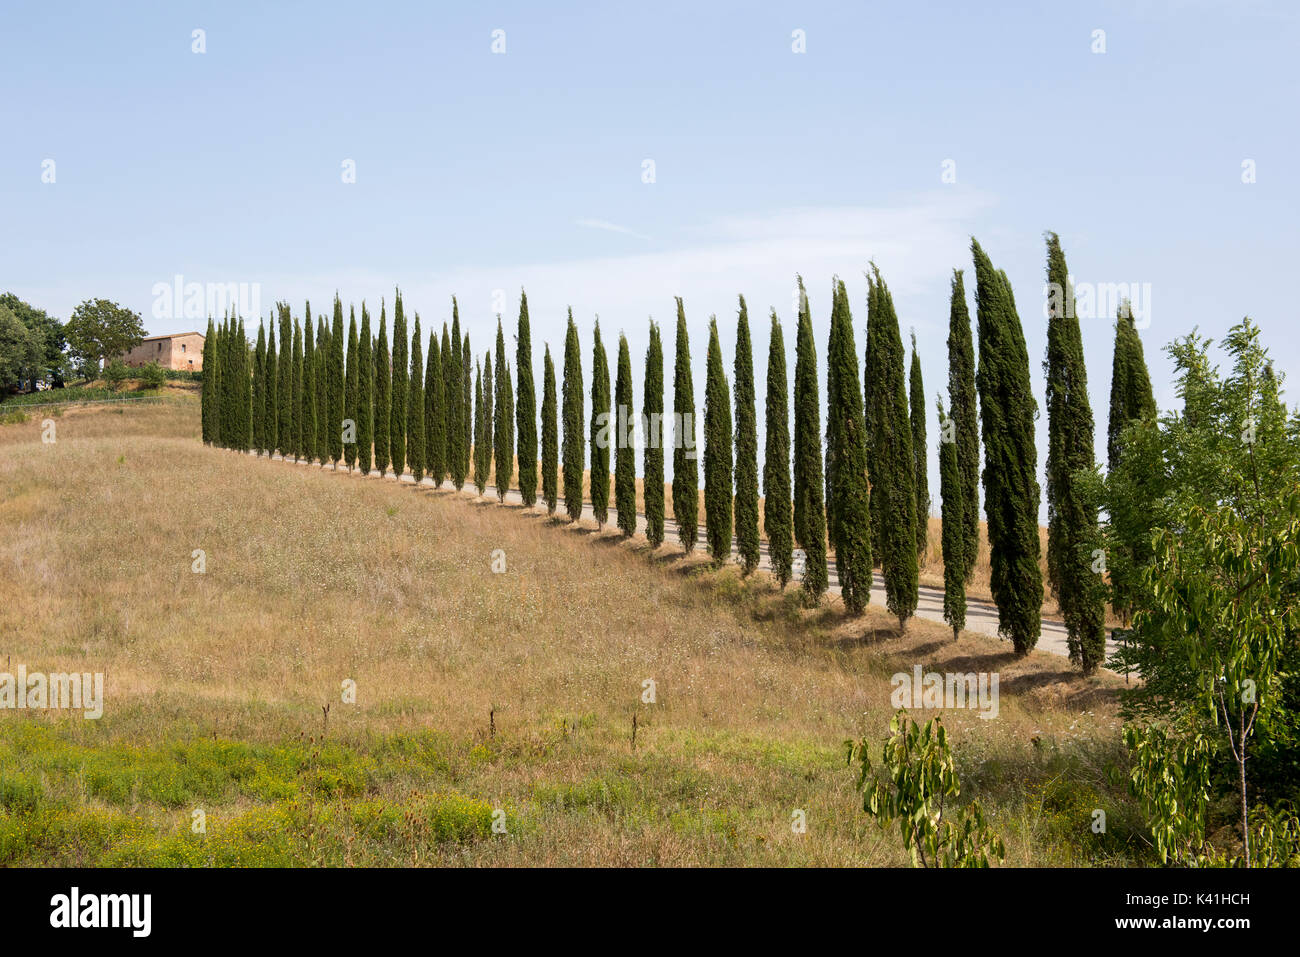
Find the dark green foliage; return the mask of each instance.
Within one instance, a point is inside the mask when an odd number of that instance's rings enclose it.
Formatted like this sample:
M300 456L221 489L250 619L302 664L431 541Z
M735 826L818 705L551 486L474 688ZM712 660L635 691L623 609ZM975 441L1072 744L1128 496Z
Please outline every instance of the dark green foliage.
M555 514L558 498L558 474L559 462L556 377L548 343L544 348L543 399L541 413L542 427L541 462L542 495L549 514Z
M1157 412L1141 339L1130 309L1125 302L1118 311L1116 321L1109 412L1107 450L1109 471L1117 468L1122 458L1122 432L1134 420L1154 421Z
M1039 564L1040 550L1038 515L1040 492L1036 471L1035 424L1037 406L1032 393L1027 350L1011 287L1004 273L995 269L978 243L971 240L976 270L976 296L979 350L977 378L985 456L983 479L991 568L991 592L999 610L999 632L1011 639L1017 654L1026 654L1035 646L1040 635L1043 586Z
M264 326L259 320L259 330L254 353L252 391L252 445L254 453L260 455L263 444L263 433L267 396L265 382L266 360L266 343Z
M808 301L802 278L798 276L799 309L794 390L794 494L793 509L795 537L805 554L803 585L807 599L815 603L828 589L828 578L823 467L821 448L820 407L815 346Z
M423 371L424 361L422 353L420 319L416 312L411 342L407 411L407 460L414 482L418 485L424 477L426 444L424 431L426 410L423 387Z
M400 291L398 289L395 300L392 346L392 370L389 444L394 473L400 478L407 464L407 451L406 432L408 421L408 397L409 385L407 328Z
M591 388L590 453L590 497L598 527L602 528L608 519L610 480L610 427L609 423L610 403L610 384L607 354L600 336L599 320L597 316L594 326L593 351L593 368Z
M288 304L280 301L277 305L280 331L277 394L278 419L277 434L277 446L282 456L288 458L295 450L294 359L292 344L293 340L293 325Z
M952 628L955 641L966 622L966 599L964 571L968 564L965 552L967 545L963 515L967 497L963 474L959 462L955 423L945 415L941 398L937 401L940 443L939 450L941 510L941 540L944 569L944 619Z
M494 482L499 502L503 502L511 483L511 478L514 467L514 438L515 416L513 388L509 367L506 358L502 325L498 315L498 331L495 362L495 419L493 432L494 442Z
M302 434L301 457L310 464L317 455L318 415L316 378L317 374L315 354L315 334L312 327L309 301L305 308L305 316L303 324L303 348L302 403Z
M789 399L783 333L774 308L771 312L771 326L767 374L765 414L765 454L763 480L764 498L764 528L769 546L769 556L773 575L782 589L789 583L792 573L793 534L790 467Z
M269 457L274 454L278 444L278 364L274 321L268 321L267 347L264 368L265 403L263 409L262 449Z
M391 364L386 327L385 310L381 302L378 339L374 361L375 388L373 410L375 467L382 478L390 463L391 387Z
M217 341L214 321L209 317L203 352L203 379L201 389L201 419L202 441L207 444L212 444L216 441L219 430L220 363L217 357Z
M966 564L963 574L964 581L970 582L978 556L979 542L979 521L980 451L975 354L962 270L954 270L951 286L950 321L948 338L950 414L964 498L962 514L965 541L963 552Z
M453 296L453 315L451 337L443 363L444 385L444 394L447 410L447 467L456 491L462 490L467 475L464 444L465 438L464 421L470 413L465 407L464 401L461 341L457 301Z
M305 420L306 402L304 390L305 360L301 325L298 319L293 319L293 350L291 363L292 369L291 407L293 416L292 427L292 449L295 461L299 461L304 457L305 441Z
M674 445L672 491L674 516L678 529L679 542L688 554L693 551L698 535L698 477L694 394L688 336L682 298L677 296L676 356L674 378Z
M751 340L745 301L742 294L739 301L736 353L734 362L735 402L735 475L734 521L739 560L744 574L748 575L757 567L760 559L760 543L758 519L758 482L756 401Z
M537 494L538 442L536 397L531 360L531 336L526 294L522 290L516 338L516 373L517 377L516 414L518 473L518 483L523 503L527 508L535 505Z
M1048 422L1047 492L1048 514L1047 575L1064 619L1071 660L1080 665L1085 675L1093 674L1105 658L1104 585L1100 572L1093 570L1093 550L1099 541L1097 502L1080 480L1080 473L1094 471L1094 421L1090 406L1082 339L1066 262L1057 234L1047 233L1049 306L1045 369Z
M359 331L358 354L357 438L358 463L362 473L368 475L372 467L374 450L374 423L375 361L368 309L363 301L361 326Z
M620 334L614 399L615 407L611 423L611 431L616 444L615 473L615 503L618 526L628 537L635 533L637 520L635 474L635 413L632 374L628 345L625 336Z
M643 413L646 433L643 472L643 498L647 520L646 537L653 548L662 545L664 538L665 498L664 435L663 417L664 407L663 356L660 332L657 324L651 320L643 383Z
M358 406L360 379L358 348L358 333L354 307L350 307L345 376L345 386L344 417L351 425L351 439L344 447L344 453L349 472L353 469L357 462Z
M476 431L473 451L475 484L480 495L484 493L488 481L492 463L492 454L493 410L491 353L487 353L482 366L476 365L475 389L476 403Z
M330 331L326 386L329 415L327 438L328 442L328 456L335 468L343 455L342 436L346 386L345 382L343 313L341 301L336 293Z
M464 435L463 451L465 474L469 475L470 463L470 456L473 445L474 421L471 371L473 363L468 331L466 330L462 338L461 349L462 394L464 412L462 424Z
M705 449L704 456L706 543L715 565L720 565L730 558L732 538L733 480L733 440L730 390L726 381L715 316L710 316L710 336L706 361L705 432Z
M252 415L253 411L252 393L251 356L243 319L238 323L237 364L237 381L240 387L237 394L238 410L238 426L236 443L234 447L241 451L246 451L253 447Z
M583 481L585 450L582 374L578 333L569 309L562 388L563 400L562 414L564 423L563 440L563 479L566 511L571 521L577 521L581 516L583 501Z
M877 399L875 431L872 438L874 483L871 490L872 499L879 503L880 525L880 557L888 610L897 617L902 629L915 611L919 596L915 522L917 513L912 438L905 373L905 355L891 294L873 263L869 283L869 324L874 328L873 363L880 378L873 391Z
M914 477L916 496L916 547L919 564L924 565L928 541L929 516L931 503L928 481L927 442L925 399L922 371L916 344L916 337L914 329L911 334L912 349L908 383L909 387L910 415L914 461Z
M869 602L872 583L872 564L869 509L870 493L866 455L865 420L861 405L863 393L858 371L856 347L848 295L843 282L837 279L833 283L832 310L827 354L826 513L828 540L835 551L837 573L846 610L851 615L861 615Z
M446 458L447 451L446 416L442 362L442 351L436 329L430 333L424 381L425 409L426 469L435 487L440 486L447 473ZM445 340L447 333L444 322L443 335Z
M331 431L329 398L330 392L330 331L323 315L318 318L315 358L316 394L317 402L317 432L316 457L322 466L329 460Z

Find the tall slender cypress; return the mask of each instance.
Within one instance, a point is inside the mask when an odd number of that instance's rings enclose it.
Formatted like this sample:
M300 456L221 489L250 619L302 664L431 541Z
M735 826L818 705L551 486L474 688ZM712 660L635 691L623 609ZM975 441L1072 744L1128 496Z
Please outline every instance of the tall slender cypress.
M491 353L486 353L481 367L476 364L476 433L474 445L474 465L475 483L480 495L484 494L492 464L493 442L493 395Z
M329 341L327 387L329 414L328 433L328 456L335 469L343 455L342 434L346 393L343 314L341 300L336 292Z
M240 410L240 425L238 449L243 452L253 448L253 411L251 361L252 354L248 341L243 318L241 319L238 328L240 364L239 382L241 387L239 396Z
M203 352L203 365L201 389L201 410L202 442L210 445L214 443L218 432L220 371L217 357L217 335L213 319L209 316Z
M314 358L315 364L317 407L317 434L316 455L322 467L329 459L332 427L330 421L331 416L330 399L330 382L331 378L330 363L330 332L324 316L318 317L316 348Z
M868 467L866 457L865 420L861 405L863 393L858 371L856 347L848 295L844 283L836 278L833 285L831 326L827 354L828 396L826 470L828 492L826 509L829 540L835 549L837 573L846 610L852 615L860 615L869 602L872 582L872 560L870 536Z
M682 297L676 297L677 315L676 338L676 357L674 375L674 445L672 489L674 518L677 525L680 545L689 553L693 551L698 535L698 475L694 394L688 337Z
M645 446L643 472L643 497L647 521L646 536L652 547L657 548L664 542L665 501L663 353L659 326L651 319L643 383L643 426L645 433Z
M494 463L494 484L499 502L503 502L509 489L514 468L514 430L515 424L513 387L509 368L506 357L503 330L499 315L495 362L495 419L493 431Z
M1100 538L1096 503L1079 481L1080 473L1094 470L1094 420L1089 401L1083 346L1067 264L1056 233L1047 233L1049 301L1046 360L1044 364L1048 421L1047 491L1048 517L1047 575L1062 612L1071 660L1080 665L1085 675L1093 674L1105 658L1104 587L1101 576L1092 570L1091 546Z
M350 307L345 376L344 418L350 425L350 441L345 444L343 453L350 473L357 463L358 408L360 380L358 349L358 333L354 307Z
M536 398L532 366L531 337L526 292L521 291L521 296L516 338L516 432L519 488L524 507L533 507L537 497L538 442Z
M369 313L363 299L361 325L359 333L358 349L357 436L358 464L363 475L369 475L374 459L374 417L375 363Z
M635 413L630 356L626 337L620 332L614 400L615 407L611 419L611 433L615 446L615 465L614 494L618 528L628 537L635 533L637 518L635 476Z
M562 387L563 401L563 479L566 511L571 521L577 521L581 516L583 504L583 469L585 454L583 395L579 336L569 308Z
M316 337L311 321L310 306L308 301L306 308L303 329L304 348L303 355L303 457L309 464L316 458L317 452L318 420L317 389L317 367L315 341Z
M375 467L382 478L390 464L391 448L390 442L391 414L391 381L392 371L386 327L386 311L381 301L378 339L374 361L375 382L373 411L374 425L374 447Z
M941 540L944 569L944 619L952 628L955 641L966 624L966 600L964 570L968 565L965 553L967 542L963 513L968 497L958 455L955 423L944 412L942 397L937 400L940 443L939 448L941 511Z
M254 353L252 388L252 445L254 453L260 456L262 447L263 427L265 416L266 395L265 384L266 352L265 327L259 320L259 330Z
M267 347L264 370L265 405L263 411L263 450L269 457L273 455L278 445L278 363L274 320L268 320Z
M556 379L554 365L549 349L549 344L544 344L543 401L541 411L542 430L541 441L541 473L542 495L549 514L555 514L558 498L558 476L559 460Z
M797 340L794 391L794 494L793 509L795 537L805 553L803 586L807 600L816 602L828 589L828 573L826 549L826 524L821 446L820 409L815 347L809 305L802 278L797 276L800 307Z
M1156 406L1142 343L1130 308L1123 304L1117 312L1115 332L1107 437L1107 457L1108 471L1115 471L1120 465L1122 457L1122 432L1134 420L1152 421L1156 416Z
M305 359L301 323L296 317L293 321L292 383L291 406L293 414L292 431L292 449L295 461L301 461L304 455L305 443L305 424L306 402L304 387L305 381Z
M408 422L408 395L409 385L407 328L400 291L398 289L395 299L392 346L392 367L390 425L389 440L394 473L400 478L406 467L408 456L406 433Z
M721 565L730 558L733 524L733 436L730 392L725 374L715 315L711 317L709 342L706 361L706 379L704 435L705 441L704 460L706 545L715 565Z
M278 302L277 307L280 329L279 362L277 392L278 422L277 431L277 447L282 457L286 458L294 452L294 430L293 377L294 363L292 346L293 328L289 305L285 302Z
M447 473L446 460L446 414L442 365L442 353L436 328L430 333L424 381L425 408L426 469L435 487L440 486ZM443 335L446 336L445 322Z
M467 328L462 336L461 347L462 351L461 356L462 390L464 414L462 418L462 427L464 434L464 440L462 450L464 461L465 474L468 475L470 470L470 456L473 445L473 433L474 421L471 371L473 362L468 332Z
M916 546L919 565L924 565L928 542L929 515L931 504L928 481L927 440L925 398L922 371L917 347L915 330L911 331L912 352L908 380L912 439L914 462L914 477L916 500Z
M919 591L915 522L917 514L912 436L905 371L905 355L892 296L873 263L869 284L876 295L869 297L869 306L879 311L870 321L876 333L872 346L878 376L876 428L872 441L875 485L871 489L872 500L879 502L881 563L888 610L897 617L902 630L917 607Z
M593 366L591 390L590 451L590 495L594 516L600 529L608 520L610 481L609 415L610 411L610 384L607 354L600 335L599 317L595 318L593 340Z
M980 428L976 384L976 362L962 270L954 269L951 284L949 332L947 342L949 362L949 402L958 465L964 497L962 515L965 543L962 554L966 562L962 579L968 583L972 578L979 552L980 478Z
M768 541L772 573L782 589L792 577L793 534L790 465L789 401L783 333L776 311L772 308L765 404L765 453L763 478L764 500L764 527Z
M756 401L751 340L745 300L742 294L739 298L736 351L734 363L735 398L735 472L734 521L739 559L744 574L748 575L757 567L760 559L760 542L758 516L758 485Z
M410 369L407 390L407 460L414 482L418 485L424 477L425 467L424 457L426 449L424 429L426 409L423 388L423 373L424 361L422 353L420 319L417 311L415 315L414 329L411 337L410 356Z
M466 478L463 421L470 412L464 408L464 394L461 384L463 378L460 328L457 301L453 295L453 315L451 336L447 354L444 358L444 394L447 410L447 459L448 471L457 492L462 489Z
M977 378L985 458L983 478L991 568L991 591L999 612L999 632L1012 640L1016 653L1024 656L1035 646L1040 634L1043 584L1039 564L1040 542L1037 518L1040 490L1036 475L1035 424L1037 408L1032 391L1027 350L1011 287L1004 273L995 269L977 241L971 240L976 273L976 297L979 351Z

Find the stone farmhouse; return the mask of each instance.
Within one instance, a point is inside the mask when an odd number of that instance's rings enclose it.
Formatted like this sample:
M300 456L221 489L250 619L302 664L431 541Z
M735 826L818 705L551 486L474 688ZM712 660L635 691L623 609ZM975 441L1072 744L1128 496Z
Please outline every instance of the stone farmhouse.
M156 361L164 369L191 371L202 371L205 336L197 331L148 337L121 358L129 367L140 367Z

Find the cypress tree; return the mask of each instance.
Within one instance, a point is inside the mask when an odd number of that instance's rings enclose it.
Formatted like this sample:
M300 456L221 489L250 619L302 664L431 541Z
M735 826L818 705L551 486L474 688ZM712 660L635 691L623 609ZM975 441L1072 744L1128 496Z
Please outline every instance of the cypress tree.
M316 378L317 374L315 354L315 334L312 327L309 301L306 308L303 326L303 375L302 394L303 408L302 412L303 432L302 457L310 464L316 457L318 429L317 418L318 414Z
M426 449L424 426L426 410L423 388L423 373L424 361L422 353L420 321L418 311L415 315L414 329L411 337L410 368L408 388L407 459L415 484L419 484L424 477L425 467L424 457Z
M878 334L877 328L881 320L882 310L878 301L879 293L868 273L868 312L863 372L864 386L864 421L866 432L866 446L870 472L869 481L871 488L869 507L870 539L873 554L877 560L883 560L881 536L883 497L875 494L875 487L880 478L880 470L875 445L875 437L878 431L881 405L880 390L884 381L880 367L880 349L877 344Z
M219 447L229 448L228 435L233 427L232 423L233 411L229 396L233 374L231 366L229 324L228 313L216 329L216 353L218 374L214 379L215 390L214 395L217 407L216 421L217 427L215 442Z
M585 455L583 396L579 337L569 308L566 337L563 382L563 479L566 511L571 521L577 521L581 516L583 501L583 466Z
M494 482L499 502L503 502L510 485L514 466L514 409L513 386L506 358L504 338L500 316L498 316L498 330L495 361L495 419L493 432L494 444Z
M705 423L705 459L704 463L706 542L715 566L719 566L730 558L732 539L733 479L733 440L730 391L725 375L715 316L710 316L710 335L706 363Z
M462 429L464 434L463 453L465 474L468 475L470 470L470 456L473 445L473 430L474 422L471 369L473 364L468 332L467 329L462 338L461 346L462 350L461 361L463 404Z
M794 490L793 513L795 537L805 553L804 589L807 599L815 603L828 589L828 572L826 554L826 524L821 446L820 411L815 348L808 300L801 276L797 278L800 304L796 352L794 392Z
M474 476L479 495L483 495L487 484L492 463L493 443L492 436L493 424L492 376L491 353L486 353L481 367L476 363L475 391L476 399L476 433L474 445Z
M536 398L531 360L531 338L526 293L521 290L521 297L516 339L516 370L517 380L516 403L517 456L518 460L518 483L524 507L531 507L536 503L537 493L538 443Z
M1108 471L1115 471L1120 465L1122 457L1122 432L1134 420L1153 421L1156 416L1156 406L1142 343L1130 309L1125 302L1118 310L1115 331L1107 440Z
M698 536L698 477L694 398L688 336L682 298L676 296L677 316L676 339L676 356L674 380L674 445L672 490L674 515L680 543L688 554L693 551Z
M358 464L363 475L368 475L373 465L375 363L369 313L363 299L361 325L359 333L357 371L358 384L357 391L357 442Z
M458 492L462 489L466 478L463 421L470 413L464 407L461 341L457 300L453 296L453 312L452 331L447 354L444 358L444 393L447 409L447 465L454 487Z
M266 401L265 373L266 367L266 345L264 325L259 321L259 330L254 354L252 396L252 426L253 450L255 454L260 456L263 443L263 428L265 419Z
M544 344L544 372L542 409L541 464L542 495L549 514L554 515L558 499L558 466L559 460L556 381L554 366L549 350L549 344Z
M1026 655L1036 644L1041 630L1042 580L1039 564L1040 543L1037 516L1040 492L1037 478L1034 426L1037 410L1031 386L1027 351L1010 284L1003 272L995 270L982 248L972 239L972 250L976 271L976 297L979 351L977 378L985 456L983 482L991 565L991 591L999 612L999 632L1011 639L1017 654Z
M250 366L250 350L243 321L241 318L238 329L239 345L239 380L240 385L239 400L239 427L237 448L241 451L247 451L253 448L253 415L252 378Z
M734 519L739 557L744 575L748 575L757 567L760 559L760 543L758 519L758 483L756 401L751 340L745 301L742 294L739 304L736 352L734 366L735 390L735 477Z
M944 412L942 398L937 400L940 442L939 450L941 510L941 540L944 569L944 619L952 628L955 641L966 624L966 600L964 570L968 564L965 553L967 545L966 530L963 514L968 495L959 460L955 424Z
M391 378L392 372L386 328L386 313L381 301L381 313L375 359L375 382L373 410L374 424L374 445L375 467L382 478L390 463L391 393Z
M872 563L869 514L870 495L866 457L865 420L861 404L863 393L858 372L856 347L847 291L842 281L835 279L833 286L831 325L827 357L828 402L826 468L828 495L827 520L829 541L835 549L837 573L846 610L852 615L860 615L869 602L872 582Z
M327 380L330 418L328 435L329 457L335 469L343 455L343 445L342 434L346 395L343 316L341 301L336 292L329 342L329 375Z
M301 326L298 319L293 319L293 334L291 407L293 419L291 431L293 455L296 463L302 459L305 447L304 428L306 402L304 392L305 359Z
M618 526L627 537L635 534L637 518L635 478L635 413L630 356L626 337L620 332L614 401L615 405L611 426L615 444L615 503Z
M924 388L921 366L917 349L915 330L911 331L912 354L908 380L912 439L914 462L914 479L916 494L916 546L919 565L924 565L928 541L928 530L931 501L928 482L927 439Z
M294 364L292 345L293 335L289 304L280 301L277 306L280 328L280 344L277 392L278 421L277 428L277 446L282 457L286 458L294 452L294 394L293 390Z
M1105 658L1104 591L1100 576L1092 570L1091 545L1099 539L1098 515L1094 502L1079 480L1080 473L1094 471L1094 421L1089 401L1083 345L1066 261L1056 233L1047 233L1049 307L1045 369L1049 444L1047 462L1048 543L1047 552L1048 578L1062 612L1071 660L1080 665L1085 675L1093 674Z
M955 441L958 466L964 497L962 512L964 543L962 554L966 562L962 579L968 583L972 578L979 551L979 526L980 448L975 355L962 271L954 269L951 283L950 320L948 337L950 414Z
M219 364L217 358L217 343L215 326L212 318L209 317L205 338L202 361L203 365L201 389L201 410L202 442L210 445L215 442L218 432L220 376Z
M350 306L345 374L344 407L343 415L345 420L351 423L351 441L344 444L344 454L349 473L355 467L357 460L358 408L360 381L358 362L358 333L354 307Z
M315 363L317 406L317 423L316 456L322 466L329 460L332 426L330 422L331 415L330 402L330 381L331 377L330 364L330 335L329 328L323 315L318 317L316 347L314 359Z
M590 451L590 496L598 528L602 529L608 518L610 479L609 419L610 407L610 383L607 356L600 334L599 321L597 316L594 326L593 353L593 370L591 390Z
M872 440L875 483L870 494L879 504L881 565L885 586L887 609L898 618L902 630L917 607L919 592L915 521L917 512L913 453L905 372L905 355L891 294L873 263L869 282L876 295L868 300L879 310L874 322L875 336L872 346L878 375L876 431Z
M275 323L273 319L268 322L267 349L264 369L265 397L263 428L263 449L268 457L272 456L278 446L278 363L275 333Z
M426 468L435 487L440 486L447 473L446 462L446 414L441 353L436 327L430 334L424 381L425 405ZM446 324L442 335L446 336Z
M408 457L406 434L408 418L408 395L409 381L408 374L407 329L400 291L396 293L392 345L392 367L390 428L389 441L394 472L400 478L405 469Z
M764 527L768 541L770 562L773 575L783 590L792 574L793 533L790 468L790 442L788 408L789 403L783 333L776 312L772 308L765 405L765 454L763 479L764 497Z
M643 384L643 427L646 433L643 472L643 497L647 520L646 537L653 548L658 548L664 542L665 496L664 437L663 416L664 411L663 356L659 326L651 320Z

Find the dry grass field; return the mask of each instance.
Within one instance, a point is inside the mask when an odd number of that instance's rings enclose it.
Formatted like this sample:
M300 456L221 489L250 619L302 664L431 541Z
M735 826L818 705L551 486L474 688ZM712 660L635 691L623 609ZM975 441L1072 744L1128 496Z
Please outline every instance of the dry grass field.
M1123 762L1113 676L1080 679L1065 660L1042 652L1017 661L1000 641L914 619L903 636L882 610L847 621L834 603L809 611L761 574L749 580L631 542L462 495L231 453L200 444L197 398L181 393L128 408L68 408L55 418L57 442L42 443L40 417L0 426L0 662L9 670L106 672L105 714L98 721L59 711L0 710L0 865L156 864L230 865L905 865L897 830L881 831L864 815L842 747L849 737L883 737L891 714L889 676L902 669L1000 673L1000 716L987 722L970 711L945 711L966 799L979 798L1016 865L1127 864L1145 859L1140 819L1110 770ZM1108 833L1091 834L1090 813L1107 810ZM505 550L506 572L491 571L493 550ZM342 701L343 681L356 681L356 703ZM792 832L794 811L806 812L807 833ZM656 703L641 701L645 679L654 679ZM205 554L206 572L192 571L196 548ZM194 833L195 811L203 811L207 832Z

